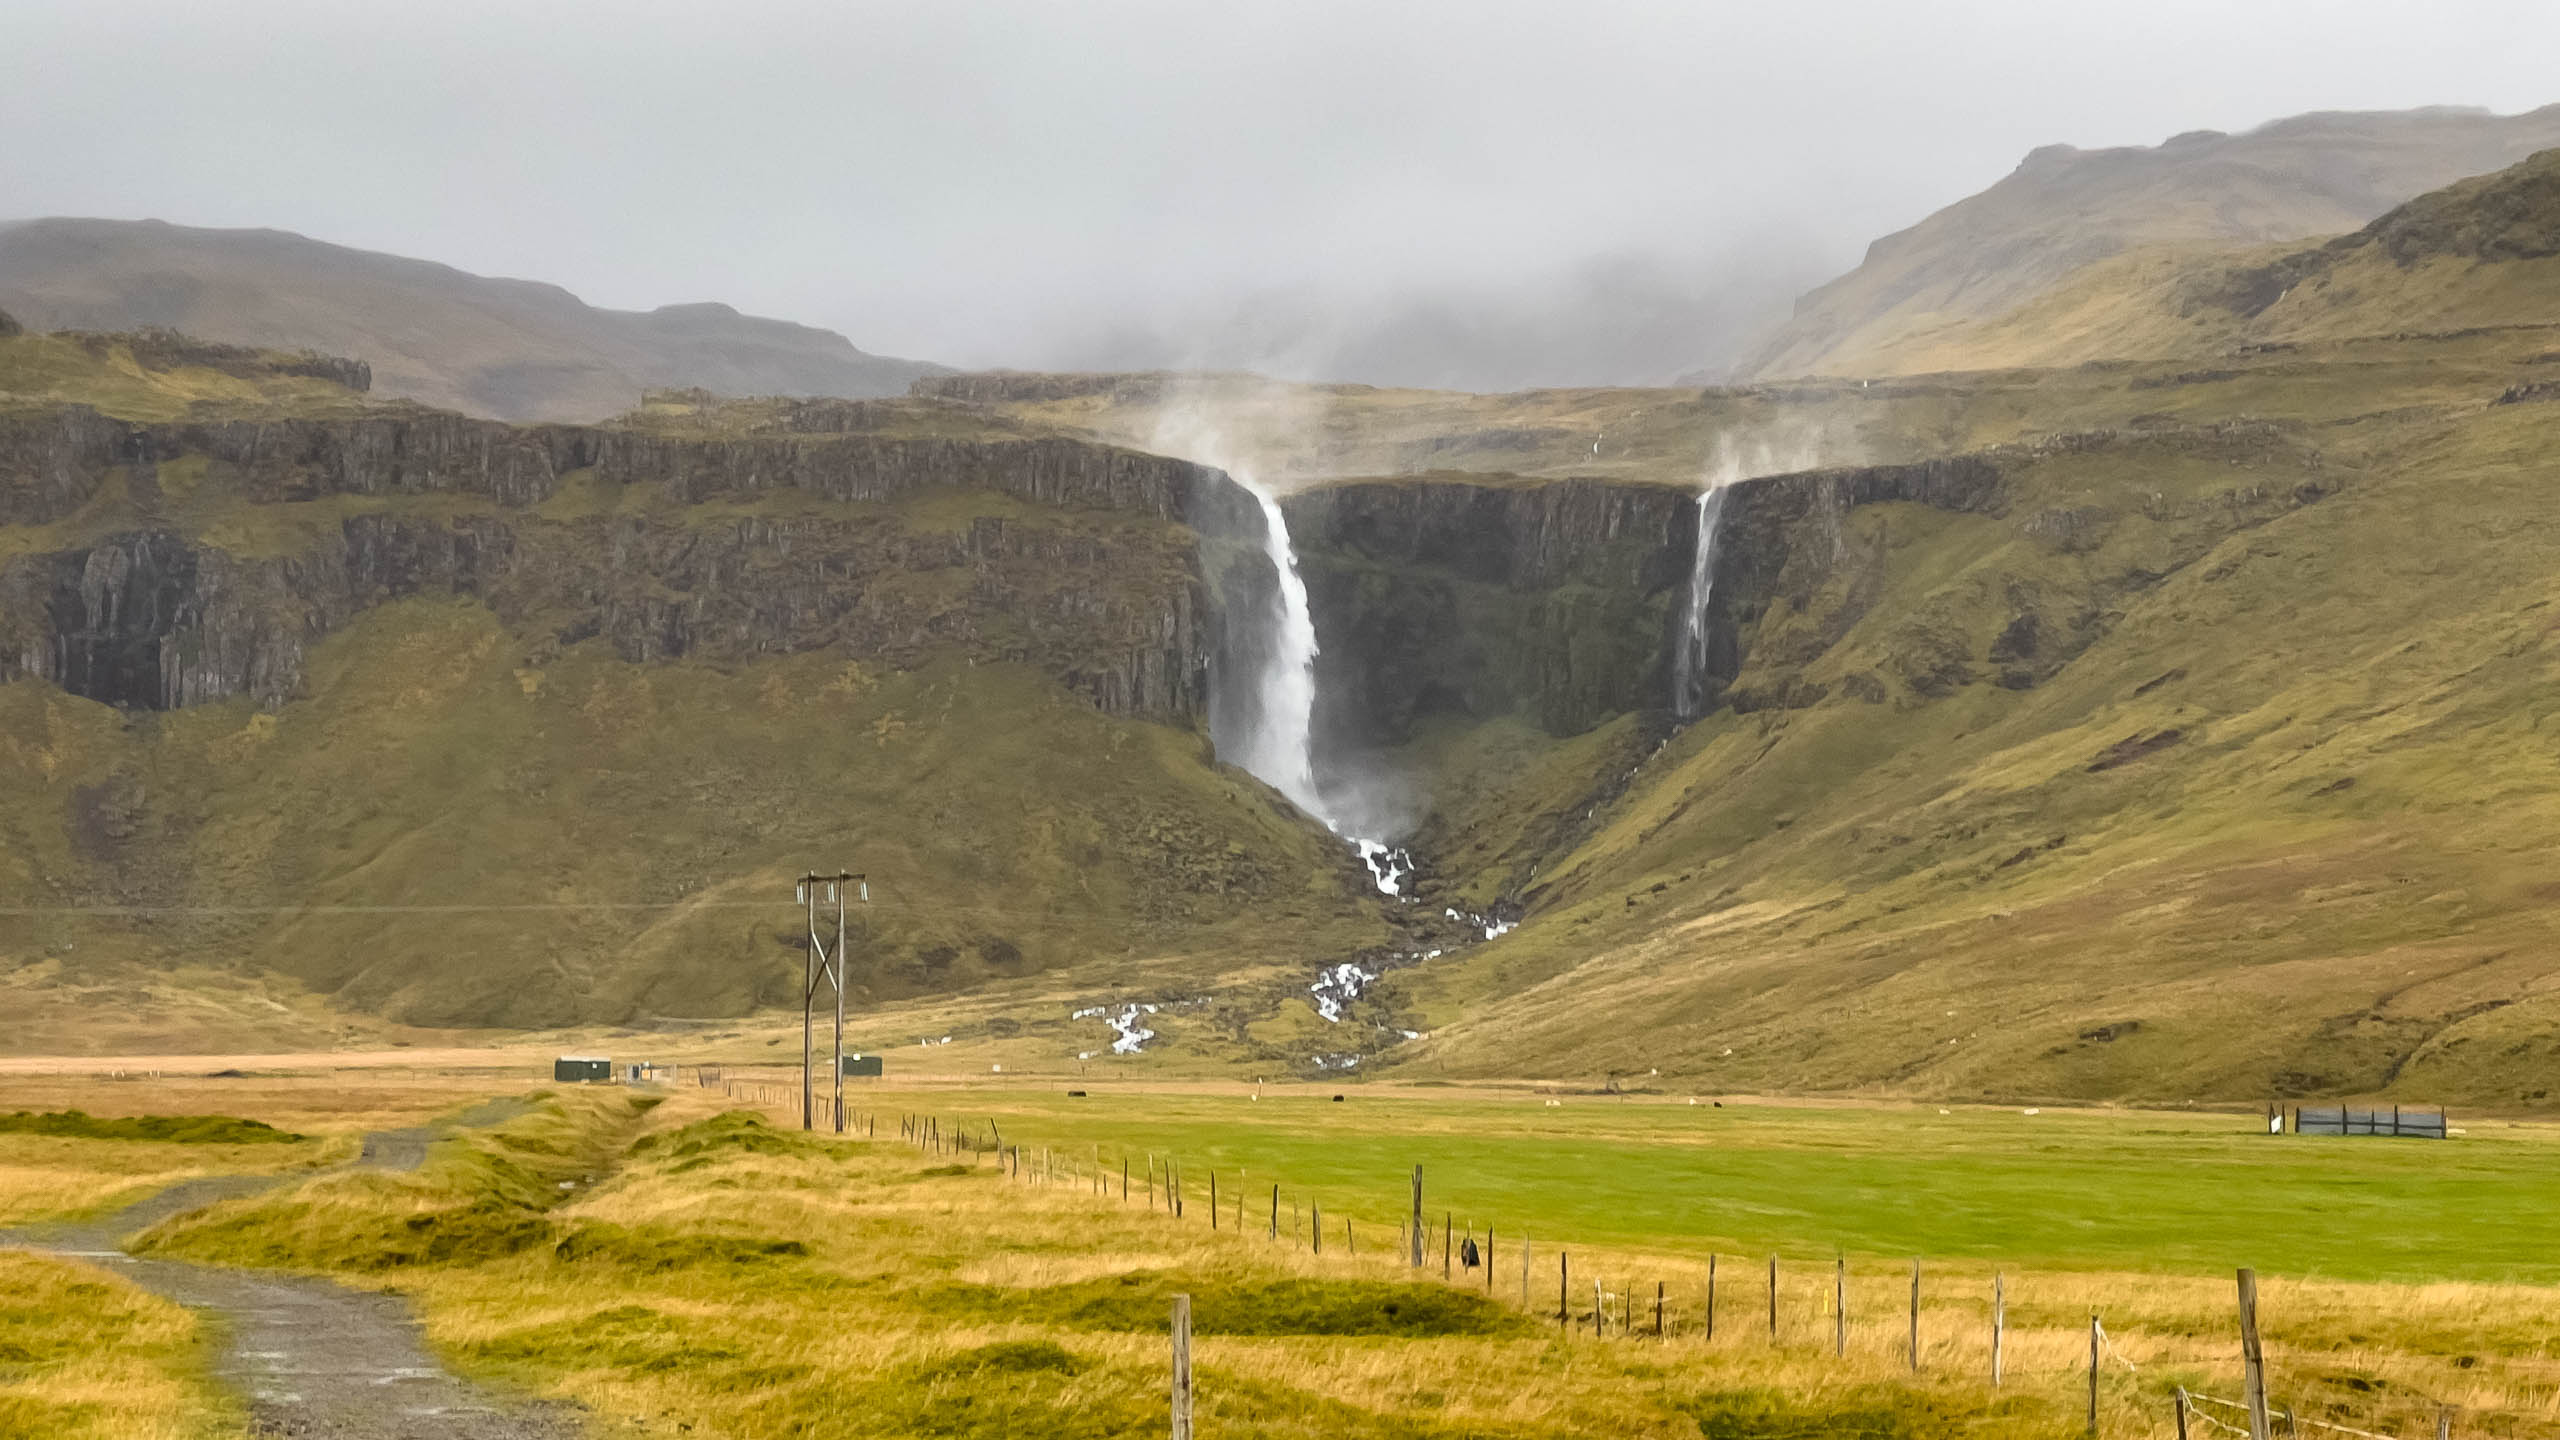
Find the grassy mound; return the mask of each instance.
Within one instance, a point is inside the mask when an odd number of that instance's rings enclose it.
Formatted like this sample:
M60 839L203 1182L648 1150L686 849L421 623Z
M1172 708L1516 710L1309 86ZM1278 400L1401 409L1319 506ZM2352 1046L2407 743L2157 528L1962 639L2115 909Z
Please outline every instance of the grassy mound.
M261 1121L216 1115L97 1117L75 1110L56 1112L19 1111L0 1116L0 1132L84 1139L163 1142L187 1144L233 1144L300 1143L309 1137L277 1129Z
M1162 1332L1169 1327L1170 1300L1177 1294L1192 1295L1194 1333L1241 1336L1504 1337L1531 1334L1537 1329L1517 1312L1474 1293L1435 1284L1293 1278L1248 1278L1165 1271L1140 1271L1055 1286L1021 1289L986 1286L937 1287L916 1298L921 1307L981 1322L1033 1323L1088 1330Z
M522 1114L498 1125L436 1142L423 1166L411 1173L354 1172L327 1176L286 1191L247 1197L172 1218L136 1237L134 1251L227 1264L362 1273L480 1263L562 1241L564 1232L547 1214L605 1167L631 1125L657 1102L652 1096L541 1095Z

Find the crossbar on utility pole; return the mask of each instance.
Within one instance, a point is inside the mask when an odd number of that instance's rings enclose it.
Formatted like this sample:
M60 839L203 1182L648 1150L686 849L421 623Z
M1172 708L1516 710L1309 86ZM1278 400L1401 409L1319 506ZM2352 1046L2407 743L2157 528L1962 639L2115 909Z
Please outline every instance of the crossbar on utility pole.
M861 900L868 902L867 880L863 875L841 871L832 875L805 873L797 883L798 898L806 907L809 951L804 969L804 1037L802 1117L804 1131L814 1130L814 1002L822 977L832 990L835 1005L833 1028L833 1127L839 1134L845 1130L842 1059L843 1051L846 931L844 889L849 885L859 885ZM833 952L828 951L819 931L818 910L822 886L826 900L835 906L836 934Z

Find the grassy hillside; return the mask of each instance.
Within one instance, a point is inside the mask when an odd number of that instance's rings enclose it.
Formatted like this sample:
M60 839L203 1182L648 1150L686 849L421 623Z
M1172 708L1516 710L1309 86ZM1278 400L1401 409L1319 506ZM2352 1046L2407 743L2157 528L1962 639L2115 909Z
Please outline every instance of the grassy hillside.
M2306 239L2352 228L2412 197L2463 177L2497 170L2560 142L2560 105L2510 117L2453 109L2302 115L2234 136L2198 131L2154 146L2088 151L2053 145L2031 153L2009 177L1903 231L1876 241L1860 268L1800 298L1795 313L1736 368L1745 377L1906 374L1944 367L1931 359L1952 335L2032 301L2085 267L2135 251L2166 246L2218 248Z
M593 421L628 409L649 388L699 386L731 394L890 395L938 366L866 354L834 332L749 316L717 303L672 305L644 313L596 309L555 285L471 275L448 266L338 246L281 231L204 229L164 223L62 218L0 225L0 303L35 328L115 331L160 326L219 341L275 349L313 349L368 361L384 394L500 419Z
M2004 316L1890 346L1894 367L1913 371L2072 364L2093 360L2226 356L2237 350L2295 349L2315 343L2560 323L2560 150L2550 150L2497 174L2478 177L2398 208L2361 229L2318 246L2250 250L2170 249L2092 266L2039 299Z
M271 711L240 701L135 720L29 683L0 689L0 786L7 787L4 891L71 911L0 917L29 1024L14 1045L186 1046L184 1015L146 1005L82 1019L122 977L178 952L196 966L282 973L349 1007L427 1025L540 1025L592 1018L720 1016L796 1000L801 960L789 878L807 866L851 865L870 874L874 904L858 914L857 1001L1185 952L1204 978L1248 960L1366 942L1347 863L1242 776L1214 769L1197 735L1110 716L1020 667L945 665L888 673L816 654L737 667L635 665L579 649L538 661L479 605L413 600L374 610L311 655L311 698ZM126 905L214 906L210 914L123 913Z
M22 333L14 329L14 317L0 315L0 408L38 411L66 404L88 405L109 416L136 421L172 421L195 414L352 413L366 407L364 395L325 374L306 373L329 368L325 357L212 345L172 334Z

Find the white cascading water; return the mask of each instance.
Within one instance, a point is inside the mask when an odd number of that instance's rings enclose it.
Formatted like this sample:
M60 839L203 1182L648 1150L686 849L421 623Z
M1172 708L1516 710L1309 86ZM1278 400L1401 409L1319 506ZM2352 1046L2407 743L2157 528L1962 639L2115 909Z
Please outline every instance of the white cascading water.
M1319 653L1306 587L1299 570L1283 512L1275 493L1240 473L1235 478L1256 498L1264 519L1264 549L1278 576L1276 631L1268 663L1257 681L1260 703L1258 722L1245 742L1245 753L1234 758L1243 768L1274 787L1304 811L1335 827L1315 781L1312 751L1312 719L1315 694L1315 664Z
M1674 658L1673 693L1675 714L1682 720L1695 720L1703 712L1708 658L1707 615L1712 592L1717 533L1728 487L1715 482L1701 492L1697 501L1697 527L1693 561L1678 643Z
M1284 512L1275 493L1243 473L1233 477L1256 498L1264 519L1264 549L1278 576L1276 629L1268 663L1259 679L1259 719L1236 761L1338 834L1343 834L1343 820L1327 802L1315 775L1312 728L1318 646L1306 587L1297 563ZM1407 852L1374 838L1348 835L1381 894L1399 897L1414 868Z

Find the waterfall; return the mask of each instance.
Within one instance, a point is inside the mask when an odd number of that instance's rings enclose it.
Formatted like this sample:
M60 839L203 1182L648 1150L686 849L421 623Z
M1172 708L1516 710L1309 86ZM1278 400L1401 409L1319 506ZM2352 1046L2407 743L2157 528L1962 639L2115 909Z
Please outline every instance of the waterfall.
M1277 789L1301 809L1337 829L1315 781L1312 748L1312 720L1315 691L1314 667L1319 652L1305 584L1299 571L1285 517L1276 495L1257 481L1239 473L1235 477L1257 500L1264 520L1264 550L1279 578L1272 615L1273 641L1256 683L1259 702L1256 722L1243 740L1243 753L1231 757L1245 769Z
M1728 487L1721 483L1711 483L1698 496L1696 535L1692 566L1673 666L1673 707L1679 720L1694 720L1703 712L1707 679L1708 647L1707 617L1712 591L1719 523Z
M1239 472L1234 478L1257 500L1264 520L1264 550L1279 579L1270 619L1274 631L1265 664L1256 679L1258 705L1255 722L1232 759L1352 843L1380 894L1400 896L1415 867L1409 854L1381 839L1345 833L1351 819L1329 800L1317 779L1313 751L1314 668L1319 651L1306 588L1278 497L1261 483Z

